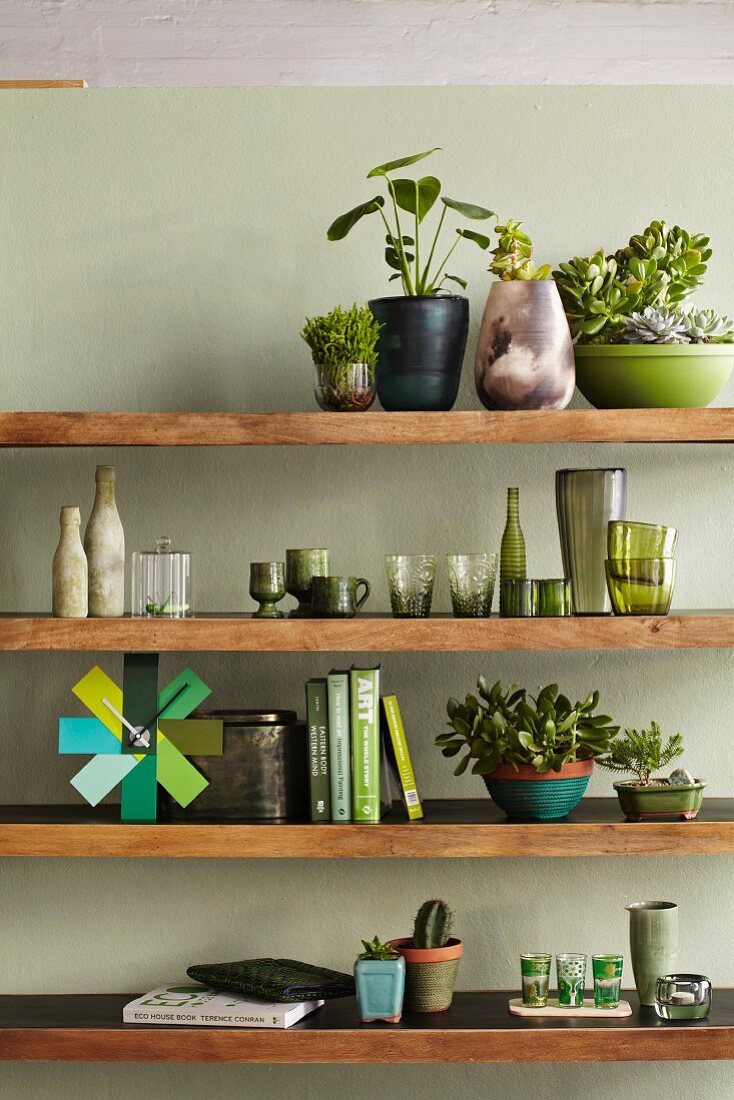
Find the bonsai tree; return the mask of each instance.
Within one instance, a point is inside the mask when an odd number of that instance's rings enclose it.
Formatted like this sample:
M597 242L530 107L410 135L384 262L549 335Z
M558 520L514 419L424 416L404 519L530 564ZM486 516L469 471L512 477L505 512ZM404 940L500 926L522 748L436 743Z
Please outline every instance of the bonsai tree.
M422 904L415 918L413 937L413 947L420 949L431 949L443 947L448 943L453 927L454 910L446 903L439 899L430 899Z
M510 219L505 225L498 225L495 230L499 237L498 246L491 251L494 258L490 266L490 271L504 281L522 280L527 281L540 281L548 279L551 273L551 264L546 264L537 269L532 260L533 245L530 237L521 231L522 222Z
M388 961L394 960L400 957L396 949L389 944L381 942L376 934L371 942L362 940L363 951L357 955L357 960L365 960Z
M599 704L599 691L591 692L583 702L571 703L555 683L544 687L536 697L529 697L525 689L513 687L504 692L499 681L491 689L481 674L478 679L478 696L468 694L463 704L452 697L447 704L450 732L438 735L436 742L445 757L454 757L466 748L466 753L454 769L454 775L461 775L473 760L472 774L489 775L502 763L511 764L516 770L522 765L529 765L539 773L559 772L564 764L579 760L595 759L610 751L612 741L619 731L609 716L595 713Z
M636 785L644 787L656 785L667 784L667 780L653 778L653 773L667 766L670 762L683 754L683 739L680 733L671 734L664 742L659 723L652 721L649 729L626 729L624 735L614 742L608 755L597 758L598 765L614 772L632 773L636 778Z
M362 217L378 213L386 231L385 259L392 272L389 281L401 279L405 296L434 296L447 280L465 288L467 284L463 278L448 273L446 269L453 252L462 239L471 241L484 251L489 247L490 239L485 235L464 227L457 227L455 239L441 260L434 261L448 209L470 220L485 220L495 216L493 211L477 205L458 201L441 194L441 183L435 176L426 176L420 179L392 178L391 173L419 162L438 151L437 148L391 161L371 169L366 178L382 177L386 187L392 216L392 224L385 212L385 198L379 194L335 219L327 231L328 241L342 240ZM429 244L421 250L421 224L439 199L442 207L436 230ZM405 234L400 210L410 216L408 220L409 234Z
M631 237L626 246L607 256L601 248L588 258L574 257L553 272L564 307L574 342L582 344L731 342L734 338L734 322L712 311L686 307L680 303L702 284L712 252L709 237L655 220L641 233Z
M311 349L312 358L320 373L321 396L326 407L357 411L368 408L374 399L375 368L377 363L376 345L381 326L367 305L361 306L354 305L346 310L339 305L326 315L307 318L301 336ZM360 385L356 387L352 368L352 364L364 364L367 374Z

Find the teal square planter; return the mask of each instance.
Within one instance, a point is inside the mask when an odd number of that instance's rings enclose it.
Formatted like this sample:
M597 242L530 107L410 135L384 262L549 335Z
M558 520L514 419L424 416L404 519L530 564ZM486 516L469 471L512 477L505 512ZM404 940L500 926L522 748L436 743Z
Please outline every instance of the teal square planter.
M360 959L355 962L354 972L360 1017L363 1024L379 1020L395 1023L401 1020L405 986L405 960L401 957L391 960Z

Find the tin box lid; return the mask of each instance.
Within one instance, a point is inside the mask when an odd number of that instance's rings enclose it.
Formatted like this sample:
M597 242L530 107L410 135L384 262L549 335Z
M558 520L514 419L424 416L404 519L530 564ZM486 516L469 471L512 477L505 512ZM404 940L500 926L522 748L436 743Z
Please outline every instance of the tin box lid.
M195 717L222 720L226 726L294 725L298 722L297 712L290 710L279 710L217 709L215 710L201 710L196 712Z

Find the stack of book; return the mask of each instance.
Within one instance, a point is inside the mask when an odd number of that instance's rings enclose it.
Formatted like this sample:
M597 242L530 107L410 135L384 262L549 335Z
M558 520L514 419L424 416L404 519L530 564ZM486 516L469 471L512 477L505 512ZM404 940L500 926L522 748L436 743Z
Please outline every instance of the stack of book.
M351 822L377 823L391 807L390 772L397 781L410 820L421 819L423 814L397 699L394 695L380 696L380 668L334 670L325 677L312 679L306 684L311 816L312 822Z

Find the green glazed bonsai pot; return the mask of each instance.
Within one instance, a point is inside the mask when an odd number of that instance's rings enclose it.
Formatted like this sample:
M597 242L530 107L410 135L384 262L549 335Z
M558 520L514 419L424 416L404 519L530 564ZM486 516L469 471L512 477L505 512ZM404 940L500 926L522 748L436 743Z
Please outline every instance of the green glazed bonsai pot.
M669 785L640 787L629 781L613 783L617 792L621 810L629 821L637 821L664 816L680 816L686 820L693 820L697 816L703 801L703 794L706 783L698 779L692 785Z
M632 408L701 408L709 405L726 385L734 365L734 344L657 344L653 345L576 345L575 350L577 387L590 404L599 409Z

